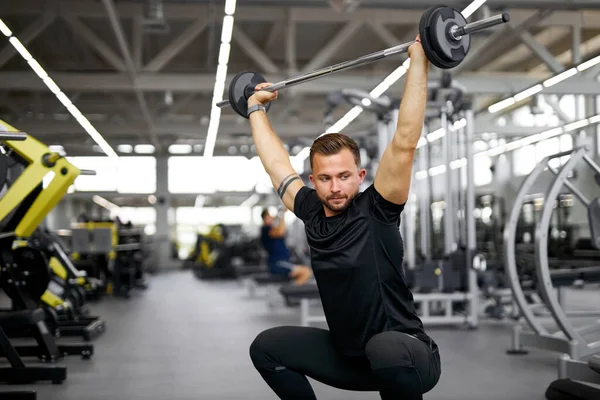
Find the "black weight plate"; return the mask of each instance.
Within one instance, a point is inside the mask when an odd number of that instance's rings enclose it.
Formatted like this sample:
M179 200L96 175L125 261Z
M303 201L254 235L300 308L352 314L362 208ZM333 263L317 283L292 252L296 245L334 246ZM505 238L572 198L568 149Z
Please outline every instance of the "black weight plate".
M448 7L445 5L435 5L426 10L423 14L420 20L419 28L419 32L423 49L427 57L431 63L439 68L446 69L445 67L446 63L435 52L430 33L430 26L432 17L439 9Z
M13 250L13 260L18 266L18 272L19 276L17 280L27 283L21 289L33 299L39 299L47 289L50 279L49 263L43 253L31 247L21 247Z
M459 41L458 41L451 36L450 31L453 26L465 26L467 22L460 12L448 7L438 9L432 17L430 23L430 33L435 52L439 56L450 63L455 62L460 63L464 59L470 48L470 35L463 35Z
M229 101L231 106L236 113L244 118L248 119L247 113L248 107L246 93L250 90L246 87L250 87L254 91L254 87L260 83L266 82L265 78L255 72L249 71L245 71L237 74L232 80L229 86ZM266 110L268 111L270 107L270 102L265 105Z
M0 153L0 193L4 187L6 183L7 174L8 170L8 160L9 162L8 156L5 155Z
M465 35L460 42L451 42L446 33L454 18L456 25L462 25L459 19L465 20L459 12L451 8L444 5L438 5L430 8L422 15L419 27L419 32L421 36L421 42L425 53L431 63L441 69L448 69L453 68L460 64L466 55L470 42L469 35ZM467 47L461 56L461 51L456 52L458 48L463 48ZM457 13L461 17L456 17Z

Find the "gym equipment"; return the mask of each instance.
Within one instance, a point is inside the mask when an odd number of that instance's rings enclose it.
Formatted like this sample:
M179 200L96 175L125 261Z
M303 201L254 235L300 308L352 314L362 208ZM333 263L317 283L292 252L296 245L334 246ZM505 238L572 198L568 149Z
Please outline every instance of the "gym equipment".
M93 287L95 281L88 279L86 272L76 270L59 242L44 228L38 228L27 244L43 252L49 260L51 275L48 287L41 297L41 301L47 309L48 317L46 321L51 329L61 337L72 336L81 336L84 340L89 341L105 331L105 321L100 317L90 315L85 303L86 299L86 287Z
M29 345L15 346L14 350L21 356L36 356L45 360L54 360L65 355L80 355L84 358L90 358L93 353L93 346L75 344L57 345L44 321L44 313L39 308L40 297L45 292L41 288L48 284L49 268L47 261L45 266L39 251L29 247L23 250L12 248L16 238L24 240L29 238L52 209L67 192L80 171L64 158L50 151L48 147L29 135L25 141L5 141L2 146L9 149L10 158L17 164L21 172L8 186L8 189L0 199L0 268L0 282L12 301L12 309L4 313L12 323L0 326L7 336L34 336L38 345ZM7 131L18 131L0 120L0 127ZM50 171L54 176L44 189L43 181ZM11 315L19 311L19 318L10 320ZM37 316L41 311L41 319Z
M326 322L325 317L323 316L315 316L310 313L310 308L313 302L321 300L320 299L319 291L316 283L307 283L303 285L286 285L281 287L279 291L289 305L294 300L300 300L301 316L301 326L308 327L314 322L321 323Z
M427 10L422 16L419 27L420 38L424 51L430 62L439 68L444 69L454 68L461 63L468 53L470 46L470 34L479 31L510 21L510 15L505 13L468 24L460 12L452 8L444 6L435 6ZM407 52L409 48L416 40L376 52L348 61L327 67L279 82L263 90L271 92L277 91L320 78L327 75L369 64L391 56ZM250 71L244 71L235 76L229 86L229 99L218 102L217 106L221 108L231 106L235 112L247 119L248 100L255 92L254 88L260 83L267 82L264 78L258 74Z
M546 398L549 400L595 400L600 398L600 389L589 386L585 383L600 385L600 355L595 355L589 358L587 362L571 360L568 355L563 355L558 359L559 379L551 383L546 392Z
M7 314L0 314L0 354L7 358L11 366L0 368L0 379L4 382L17 383L17 380L34 382L40 380L50 380L56 383L62 382L66 377L66 369L58 367L50 368L45 367L41 368L36 368L26 367L6 335L2 329L2 323L9 318L19 318L22 316L29 317L29 313L12 313L11 315ZM36 400L36 391L10 391L12 392L1 391L0 397L9 400ZM0 152L0 191L4 188L6 180L8 165L7 160L9 158ZM0 132L0 141L7 140L21 141L26 140L27 136L22 134L12 133Z
M568 178L575 166L583 160L593 171L600 172L600 167L588 156L586 147L579 147L571 151L560 153L544 158L523 182L519 190L504 232L504 261L514 299L524 320L531 329L526 331L519 323L513 329L511 348L507 352L511 354L526 354L526 346L567 354L572 360L579 360L593 354L600 352L600 342L591 342L583 336L600 332L600 325L596 323L583 327L575 327L567 315L582 317L587 316L593 317L599 313L591 311L568 312L561 306L562 286L573 284L576 280L583 280L590 283L600 281L600 264L593 258L588 265L580 259L570 261L562 259L555 262L560 269L551 269L551 261L548 256L548 231L556 199L564 186L587 207L596 200L590 201L578 190ZM537 310L539 305L531 306L527 300L517 265L527 264L526 255L521 254L517 261L516 228L523 201L540 176L547 169L556 176L545 193L543 209L535 227L535 244L533 253L535 272L531 278L537 280L536 288L550 314L559 328L558 332L552 334L537 318L540 314ZM559 171L550 165L550 161L564 156L571 156Z

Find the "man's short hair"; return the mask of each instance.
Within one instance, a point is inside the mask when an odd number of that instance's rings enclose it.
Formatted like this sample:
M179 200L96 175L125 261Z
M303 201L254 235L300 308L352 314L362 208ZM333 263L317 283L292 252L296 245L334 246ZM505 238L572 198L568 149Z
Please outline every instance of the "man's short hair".
M269 210L266 208L265 207L261 213L261 217L264 221L264 219L266 215L270 215Z
M358 145L355 140L346 135L338 133L331 133L322 136L315 140L312 145L310 151L310 162L311 170L313 167L314 154L321 154L326 156L340 153L344 149L350 150L354 157L356 165L360 168L361 163L360 156L360 150Z

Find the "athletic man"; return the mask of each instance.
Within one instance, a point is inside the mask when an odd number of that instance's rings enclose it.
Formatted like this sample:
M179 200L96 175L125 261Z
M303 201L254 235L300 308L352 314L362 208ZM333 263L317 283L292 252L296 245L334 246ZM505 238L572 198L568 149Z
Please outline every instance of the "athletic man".
M261 242L268 254L268 259L267 261L271 274L284 275L294 279L296 284L301 285L306 283L312 276L312 272L309 266L297 265L290 261L290 253L285 241L286 230L284 218L284 210L281 210L277 219L273 218L267 209L264 209L261 215L264 224L261 230Z
M255 367L272 390L282 399L316 399L307 377L337 388L358 391L378 391L382 399L412 400L420 398L437 384L441 374L440 357L436 343L427 335L415 310L413 297L406 284L402 267L403 243L399 231L400 215L408 198L414 154L422 130L427 98L428 61L419 41L408 49L411 62L407 76L395 134L383 155L373 184L360 194L359 188L367 172L360 168L359 150L352 138L339 134L323 135L312 144L310 155L312 189L305 186L292 167L288 156L260 105L278 98L276 93L260 91L249 99L250 122L256 147L262 163L285 206L303 221L311 251L312 267L319 290L329 330L307 327L278 327L261 332L250 345L250 355ZM271 85L266 83L256 86L258 90Z

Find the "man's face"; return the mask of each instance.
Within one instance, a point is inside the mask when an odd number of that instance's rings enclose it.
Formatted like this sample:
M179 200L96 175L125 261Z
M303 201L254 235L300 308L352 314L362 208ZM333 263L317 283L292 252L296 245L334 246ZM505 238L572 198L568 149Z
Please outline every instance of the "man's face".
M264 224L267 225L272 225L273 223L273 218L270 214L266 214L263 218Z
M326 215L331 216L343 212L349 205L352 199L358 194L360 186L366 175L366 170L358 168L351 151L347 149L343 149L340 153L327 156L319 154L314 154L312 173L309 178L313 184L320 199L326 209Z

